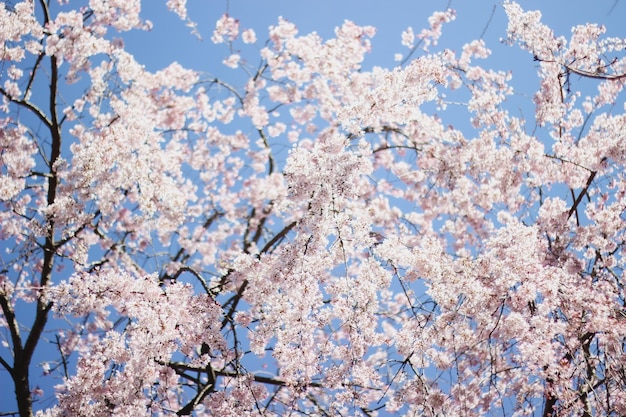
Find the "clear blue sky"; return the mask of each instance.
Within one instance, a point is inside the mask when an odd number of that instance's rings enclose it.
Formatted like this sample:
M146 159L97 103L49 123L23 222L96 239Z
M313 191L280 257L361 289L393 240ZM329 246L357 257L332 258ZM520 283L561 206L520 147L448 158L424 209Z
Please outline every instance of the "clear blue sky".
M265 40L268 26L276 23L278 16L282 16L297 25L301 34L317 31L324 39L332 36L334 28L348 19L360 25L371 25L377 28L377 34L373 41L373 52L367 62L373 65L394 66L393 53L406 51L400 44L400 33L410 25L417 31L427 25L427 18L433 11L445 9L448 4L457 11L457 19L444 29L441 45L458 50L466 42L480 37L489 22L485 36L488 46L496 51L499 39L505 35L506 17L500 1L490 0L428 0L323 0L311 1L277 0L188 0L188 6L191 19L196 22L204 40L199 42L176 16L166 13L165 1L150 1L145 4L144 16L156 25L151 33L132 33L126 44L150 70L160 68L175 60L186 66L202 71L215 72L225 53L223 48L216 49L209 40L217 18L226 12L240 20L242 29L250 27L256 30L260 45ZM619 0L552 0L546 1L526 0L519 3L527 10L540 8L545 22L555 29L557 34L568 36L572 25L593 22L605 24L610 35L623 36L626 32L626 2Z

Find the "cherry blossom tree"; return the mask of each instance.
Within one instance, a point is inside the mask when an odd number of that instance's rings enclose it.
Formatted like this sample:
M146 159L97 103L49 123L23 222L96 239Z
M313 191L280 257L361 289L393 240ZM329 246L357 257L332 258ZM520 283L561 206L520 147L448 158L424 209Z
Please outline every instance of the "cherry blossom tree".
M626 314L624 280L626 185L626 113L623 90L626 79L626 40L606 37L603 25L575 26L567 37L556 34L541 21L541 14L507 0L502 5L509 19L505 42L527 51L537 65L538 88L532 97L534 115L525 120L511 103L516 96L514 74L480 66L491 52L483 40L464 40L457 51L438 48L438 40L455 11L433 13L424 30L407 28L400 37L406 55L394 69L363 66L375 29L346 21L331 40L299 32L294 24L281 18L264 34L253 32L227 13L217 21L211 41L224 46L223 64L247 81L237 84L173 64L156 72L147 70L115 36L152 25L141 17L141 1L90 0L84 7L27 0L0 4L0 183L2 256L0 274L2 396L14 388L16 409L2 409L1 414L25 416L252 415L621 415L626 414ZM36 380L42 374L57 381L54 402L40 407ZM168 0L166 5L195 31L183 1ZM258 45L259 56L242 56L245 44ZM54 358L37 364L36 351L45 351Z

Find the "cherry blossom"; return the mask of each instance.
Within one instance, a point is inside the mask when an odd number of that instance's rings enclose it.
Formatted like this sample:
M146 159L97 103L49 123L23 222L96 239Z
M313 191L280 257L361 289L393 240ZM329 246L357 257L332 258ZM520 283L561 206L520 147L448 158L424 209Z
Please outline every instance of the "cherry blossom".
M520 91L516 69L487 66L496 49L483 39L464 39L455 50L436 48L456 12L450 8L424 19L425 29L399 29L399 46L410 50L392 69L366 65L376 28L345 20L328 39L316 33L301 34L296 23L279 16L265 35L226 13L212 26L212 42L223 48L219 78L176 62L151 71L123 45L124 32L152 27L143 17L141 1L91 0L84 7L28 1L0 5L0 97L0 236L5 243L0 274L1 379L15 395L14 407L0 412L22 416L251 415L621 415L626 414L624 257L626 192L625 40L606 36L607 27L591 23L558 34L543 22L541 14L508 0L501 5L508 20L504 43L528 52L527 59L536 63L536 91ZM168 1L165 6L193 28L185 1ZM530 112L523 119L516 103L521 96ZM38 383L55 379L53 391Z
M211 39L215 43L222 43L226 41L233 41L238 37L239 33L239 24L238 20L225 14L217 21L213 35Z

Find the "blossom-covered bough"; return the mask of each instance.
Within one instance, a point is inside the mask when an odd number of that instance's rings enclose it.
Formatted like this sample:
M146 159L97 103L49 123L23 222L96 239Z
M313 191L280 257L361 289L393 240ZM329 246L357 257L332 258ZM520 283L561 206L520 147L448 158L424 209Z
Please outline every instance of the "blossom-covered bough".
M315 34L299 35L295 25L281 18L269 31L269 43L260 46L260 57L242 57L240 45L257 43L257 34L226 14L218 21L211 41L226 44L225 66L247 73L247 82L239 86L172 64L156 73L146 70L111 33L150 27L141 17L139 1L92 0L83 8L27 0L0 4L1 105L0 126L0 230L3 252L0 268L2 401L13 385L16 399L0 412L22 416L253 415L626 415L626 315L623 267L626 194L625 40L604 37L604 27L590 24L574 28L570 39L555 36L536 12L526 12L514 1L503 2L509 21L507 42L526 49L538 64L540 87L534 95L535 116L525 121L507 104L514 93L512 74L479 66L490 51L482 40L468 41L459 52L435 49L444 23L455 18L452 10L434 14L423 32L404 31L401 42L415 54L398 68L365 70L362 65L375 30L346 21L328 41ZM468 128L457 129L446 108L454 98L462 99ZM37 388L40 373L59 382L54 395ZM169 1L166 5L191 25L183 1ZM34 360L37 350L51 358L41 365ZM593 90L578 88L595 82Z

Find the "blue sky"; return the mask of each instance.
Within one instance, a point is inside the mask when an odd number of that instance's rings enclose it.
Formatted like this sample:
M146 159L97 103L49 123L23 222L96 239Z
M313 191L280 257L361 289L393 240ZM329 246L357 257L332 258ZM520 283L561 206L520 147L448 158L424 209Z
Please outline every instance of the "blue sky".
M154 29L148 33L135 32L127 39L127 47L150 69L162 68L174 60L197 70L214 72L224 56L224 49L214 47L210 40L215 21L225 12L240 20L242 28L252 27L257 33L260 46L265 41L268 26L275 24L279 15L296 24L301 34L317 31L324 39L332 36L334 28L348 19L360 25L371 25L377 27L377 33L373 41L373 50L368 61L372 65L388 66L394 65L393 56L396 52L405 52L400 43L400 33L410 25L417 31L427 25L427 18L433 11L445 9L448 4L457 11L457 19L446 26L440 45L458 50L464 43L480 37L487 25L485 36L488 46L496 51L499 39L505 36L506 26L506 17L500 1L488 0L449 0L436 1L402 0L383 1L373 0L330 0L308 1L273 0L214 0L208 1L188 0L190 18L197 23L203 40L196 39L179 19L166 11L165 2L157 1L146 2L143 15L154 23ZM541 9L543 20L559 34L568 36L571 25L593 22L605 24L610 35L618 36L626 33L622 18L626 17L626 2L618 0L553 0L547 1L528 0L519 2L526 10ZM511 63L506 57L504 62Z

